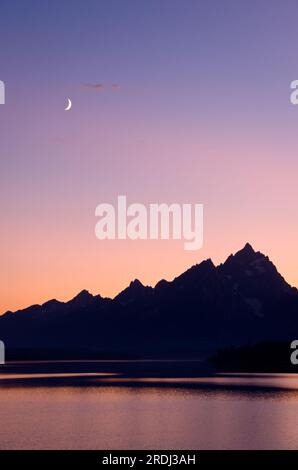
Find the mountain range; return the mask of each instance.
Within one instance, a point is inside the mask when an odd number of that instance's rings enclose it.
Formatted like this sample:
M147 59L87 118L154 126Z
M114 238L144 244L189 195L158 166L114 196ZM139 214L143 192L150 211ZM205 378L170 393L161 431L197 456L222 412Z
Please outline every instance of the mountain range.
M204 356L226 347L247 345L262 341L278 341L293 340L298 330L298 290L287 283L267 256L255 250L248 244L217 267L208 259L192 267L171 281L160 280L154 288L143 285L139 280L135 280L113 299L95 296L84 290L67 303L53 300L0 316L0 339L5 342L7 350L26 350L55 352L60 351L62 355L73 354L77 356L88 353L97 356L123 356L151 357Z

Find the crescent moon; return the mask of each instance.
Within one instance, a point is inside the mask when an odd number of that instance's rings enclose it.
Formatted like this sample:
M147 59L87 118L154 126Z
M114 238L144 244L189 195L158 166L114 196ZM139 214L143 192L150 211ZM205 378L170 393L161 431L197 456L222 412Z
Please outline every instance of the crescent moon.
M72 100L71 102L70 98L68 98L68 103L66 109L65 107L65 111L69 111L71 109L72 105Z

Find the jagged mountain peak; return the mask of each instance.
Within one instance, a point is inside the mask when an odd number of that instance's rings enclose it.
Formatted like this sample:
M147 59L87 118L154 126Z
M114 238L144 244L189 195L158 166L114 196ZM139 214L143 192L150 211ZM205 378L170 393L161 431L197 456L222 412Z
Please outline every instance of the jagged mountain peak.
M93 298L93 296L88 290L84 289L78 293L72 300L78 300L82 299Z
M139 288L143 288L145 287L141 282L139 279L134 279L134 280L130 282L129 287L130 288L138 289Z
M42 306L36 305L0 318L1 339L11 348L20 348L45 347L62 349L79 345L83 348L107 352L124 351L141 353L146 350L155 354L161 351L200 351L216 346L239 344L274 337L287 337L297 327L298 291L287 284L268 257L257 251L248 243L243 248L228 258L224 264L215 267L211 259L207 259L193 266L172 281L161 280L154 288L145 286L136 278L112 300L95 296L84 290L68 302L50 301Z
M232 279L236 282L238 291L241 291L246 293L258 293L259 296L266 296L277 297L283 292L290 292L292 288L281 275L268 256L259 251L255 251L249 243L245 243L247 244L240 250L234 254L230 255L224 263L219 266L219 271L224 274L227 278Z
M213 262L209 257L208 259L204 260L200 263L194 265L173 280L173 283L177 283L183 281L191 282L192 280L196 281L201 279L207 275L211 273L216 271L216 267Z
M134 279L136 280L131 281L128 287L126 288L117 295L114 299L114 300L122 302L120 303L125 303L130 302L139 298L141 298L148 294L152 294L153 288L149 286L144 286L138 279Z
M83 307L90 304L94 299L94 297L88 290L84 289L85 290L80 291L76 296L67 303L69 305L79 307Z
M269 261L269 259L259 251L255 251L252 246L247 242L244 247L233 254L229 255L225 262L219 266L221 269L227 271L237 269L243 269L253 263L257 260L261 260L266 259Z
M259 251L255 251L251 244L247 243L246 243L244 247L235 253L230 255L223 264L222 266L226 267L233 266L247 265L257 260L258 259L269 259Z
M255 252L254 248L252 246L249 242L246 242L245 246L240 250L238 251L251 252L249 253L254 252Z

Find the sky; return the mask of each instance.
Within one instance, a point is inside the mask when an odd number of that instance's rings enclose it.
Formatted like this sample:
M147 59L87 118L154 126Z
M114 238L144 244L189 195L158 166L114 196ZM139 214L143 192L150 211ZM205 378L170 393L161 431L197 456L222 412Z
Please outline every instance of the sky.
M297 27L298 3L294 0L194 0L153 0L147 1L123 0L0 0L0 79L6 84L6 104L0 106L0 170L1 230L0 313L52 299L68 300L83 289L106 296L114 296L137 277L145 284L154 285L162 278L171 279L192 265L210 257L217 264L248 242L269 256L289 283L298 286L298 222L297 211L298 189L298 107L290 104L290 83L298 78ZM129 203L204 203L204 245L199 251L185 251L181 240L97 240L94 233L96 205L103 202L115 203L119 194L126 195ZM66 113L67 97L73 101L72 109Z

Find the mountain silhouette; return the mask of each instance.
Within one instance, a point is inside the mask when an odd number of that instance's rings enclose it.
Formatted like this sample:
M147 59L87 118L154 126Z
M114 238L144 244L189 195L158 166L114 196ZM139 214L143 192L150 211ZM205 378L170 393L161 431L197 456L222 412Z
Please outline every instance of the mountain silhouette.
M5 342L7 350L34 350L38 357L38 350L61 351L66 354L71 351L76 355L88 353L96 355L135 355L144 357L151 356L207 355L225 347L237 347L262 341L280 341L291 340L298 329L298 290L287 283L267 256L255 250L248 243L234 255L230 255L224 263L216 266L208 259L192 267L171 281L161 280L153 287L144 286L137 278L113 299L104 298L99 295L94 296L84 289L68 303L51 300L41 305L36 305L14 312L8 312L0 317L0 339Z

